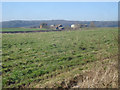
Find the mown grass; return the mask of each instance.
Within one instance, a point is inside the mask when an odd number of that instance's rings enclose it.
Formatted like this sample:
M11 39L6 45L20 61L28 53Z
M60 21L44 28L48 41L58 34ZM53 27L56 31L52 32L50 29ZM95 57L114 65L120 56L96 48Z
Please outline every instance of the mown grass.
M2 47L3 51L2 56L2 69L3 87L33 87L37 84L44 84L48 79L54 77L55 79L57 74L58 75L61 73L72 70L74 68L76 68L84 66L84 65L95 61L100 59L98 58L104 58L112 55L116 55L118 52L117 41L115 40L115 36L117 36L118 32L117 28L98 28L96 29L90 30L86 30L78 31L80 30L72 31L52 32L35 33L31 33L3 34L2 37ZM78 74L80 73L79 71Z

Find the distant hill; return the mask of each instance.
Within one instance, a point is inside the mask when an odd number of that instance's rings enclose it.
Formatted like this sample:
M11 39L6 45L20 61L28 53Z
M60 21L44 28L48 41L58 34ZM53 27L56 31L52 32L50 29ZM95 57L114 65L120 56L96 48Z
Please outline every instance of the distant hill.
M15 20L13 21L8 21L0 22L0 27L2 23L2 27L5 28L10 28L14 27L12 28L17 27L29 27L27 28L32 27L40 27L38 26L42 23L47 23L48 25L55 24L55 25L58 24L63 24L64 26L68 26L69 25L70 26L72 24L78 24L76 23L81 24L88 24L88 27L91 21L74 21L60 20L39 20L29 21L19 20ZM118 25L117 26L118 22L116 21L93 21L96 27L117 27Z

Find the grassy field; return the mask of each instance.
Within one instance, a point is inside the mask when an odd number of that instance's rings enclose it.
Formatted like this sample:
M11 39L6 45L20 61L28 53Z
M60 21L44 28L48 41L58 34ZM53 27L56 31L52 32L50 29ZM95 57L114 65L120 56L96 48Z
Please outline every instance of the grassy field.
M69 81L82 73L82 71L90 69L90 65L94 64L94 62L100 61L106 59L104 58L113 57L118 54L118 49L117 42L118 32L117 28L98 28L90 30L85 30L79 31L81 30L71 31L52 32L34 33L25 33L19 34L21 33L13 34L3 34L2 37L2 72L3 84L2 84L4 88L15 87L21 87L28 88L32 87L36 88L45 87L63 87L66 83L62 81L70 82ZM113 61L114 63L114 59L112 59ZM99 68L99 66L95 68Z
M2 28L2 32L6 32L10 31L8 32L15 31L30 31L43 30L48 30L44 28L40 29L41 28Z

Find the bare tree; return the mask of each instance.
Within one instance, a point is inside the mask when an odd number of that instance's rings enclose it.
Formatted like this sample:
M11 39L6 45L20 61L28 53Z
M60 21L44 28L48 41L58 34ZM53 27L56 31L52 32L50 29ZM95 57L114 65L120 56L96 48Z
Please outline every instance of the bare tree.
M40 28L47 28L48 30L48 26L47 23L42 23L41 25L40 23Z
M96 27L93 21L91 22L90 23L90 27L92 28Z

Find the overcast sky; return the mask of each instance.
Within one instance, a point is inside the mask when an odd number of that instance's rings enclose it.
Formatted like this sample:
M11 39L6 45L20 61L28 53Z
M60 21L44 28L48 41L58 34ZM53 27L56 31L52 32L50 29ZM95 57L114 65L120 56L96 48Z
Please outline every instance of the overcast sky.
M87 21L117 21L118 19L118 3L116 2L3 2L2 5L2 19L3 21L16 20L70 20Z

